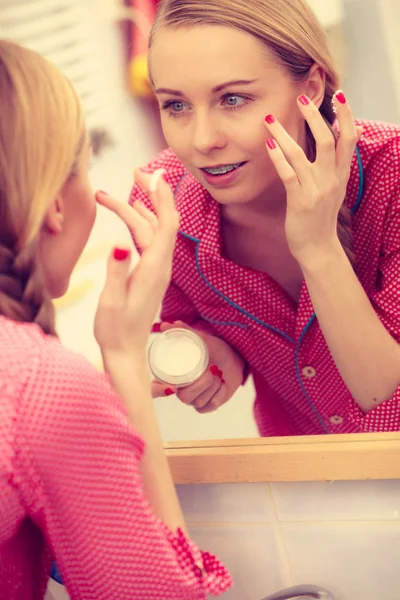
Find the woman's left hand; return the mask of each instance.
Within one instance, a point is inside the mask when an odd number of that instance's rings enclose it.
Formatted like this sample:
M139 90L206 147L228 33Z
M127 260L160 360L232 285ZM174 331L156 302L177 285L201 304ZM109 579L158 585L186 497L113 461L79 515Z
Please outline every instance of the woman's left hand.
M287 195L287 207L285 225L285 231L290 251L302 267L307 265L322 253L328 253L334 248L338 248L337 226L338 214L345 198L351 163L355 147L362 133L362 128L355 126L350 107L342 92L336 92L334 99L340 130L339 138L337 143L317 107L305 96L300 96L297 101L300 110L310 128L316 143L316 158L314 162L310 162L302 148L294 141L279 122L270 115L266 119L266 126L272 137L266 142L269 155L286 189Z

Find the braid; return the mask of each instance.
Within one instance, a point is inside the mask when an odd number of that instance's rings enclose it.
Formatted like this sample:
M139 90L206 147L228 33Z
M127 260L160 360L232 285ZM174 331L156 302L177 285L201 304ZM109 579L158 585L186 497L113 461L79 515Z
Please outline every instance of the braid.
M35 257L35 247L32 243L16 254L4 245L0 245L0 314L16 321L37 323L45 333L55 335L54 310L50 297L46 294L42 274Z

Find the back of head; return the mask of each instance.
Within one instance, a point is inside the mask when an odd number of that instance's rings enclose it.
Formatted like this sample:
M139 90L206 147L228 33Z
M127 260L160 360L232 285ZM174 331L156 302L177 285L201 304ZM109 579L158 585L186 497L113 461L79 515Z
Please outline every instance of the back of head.
M158 27L189 27L205 25L213 25L233 27L254 36L274 53L295 79L305 78L314 63L320 65L326 73L326 93L320 108L321 113L330 125L336 119L332 107L332 96L339 86L339 80L329 51L325 32L305 0L161 0L150 38L150 47Z
M68 80L49 62L38 54L11 42L0 40L0 104L1 108L0 131L0 314L18 321L37 322L45 332L54 333L54 318L52 305L44 286L40 265L37 261L37 245L45 214L50 204L74 170L83 143L84 127L80 104L77 96Z

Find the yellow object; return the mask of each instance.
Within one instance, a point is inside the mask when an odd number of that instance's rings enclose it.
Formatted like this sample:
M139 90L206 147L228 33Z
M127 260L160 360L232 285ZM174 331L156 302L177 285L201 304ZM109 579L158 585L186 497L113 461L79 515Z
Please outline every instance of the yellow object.
M148 74L147 57L146 55L140 55L135 57L130 61L129 70L129 83L131 89L136 96L149 98L153 96L153 93Z
M95 285L94 280L90 279L86 279L70 288L65 295L53 301L56 311L59 312L69 307L73 304L83 299L88 293L94 289Z

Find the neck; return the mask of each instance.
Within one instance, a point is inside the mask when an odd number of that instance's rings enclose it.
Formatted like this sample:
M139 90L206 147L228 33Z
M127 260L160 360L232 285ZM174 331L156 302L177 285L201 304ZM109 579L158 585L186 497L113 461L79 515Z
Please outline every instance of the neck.
M263 223L271 223L271 221L284 222L286 211L286 192L283 184L278 178L268 189L263 195L249 202L244 202L221 206L221 212L223 220L229 224L239 226L248 229L254 229L261 230Z

